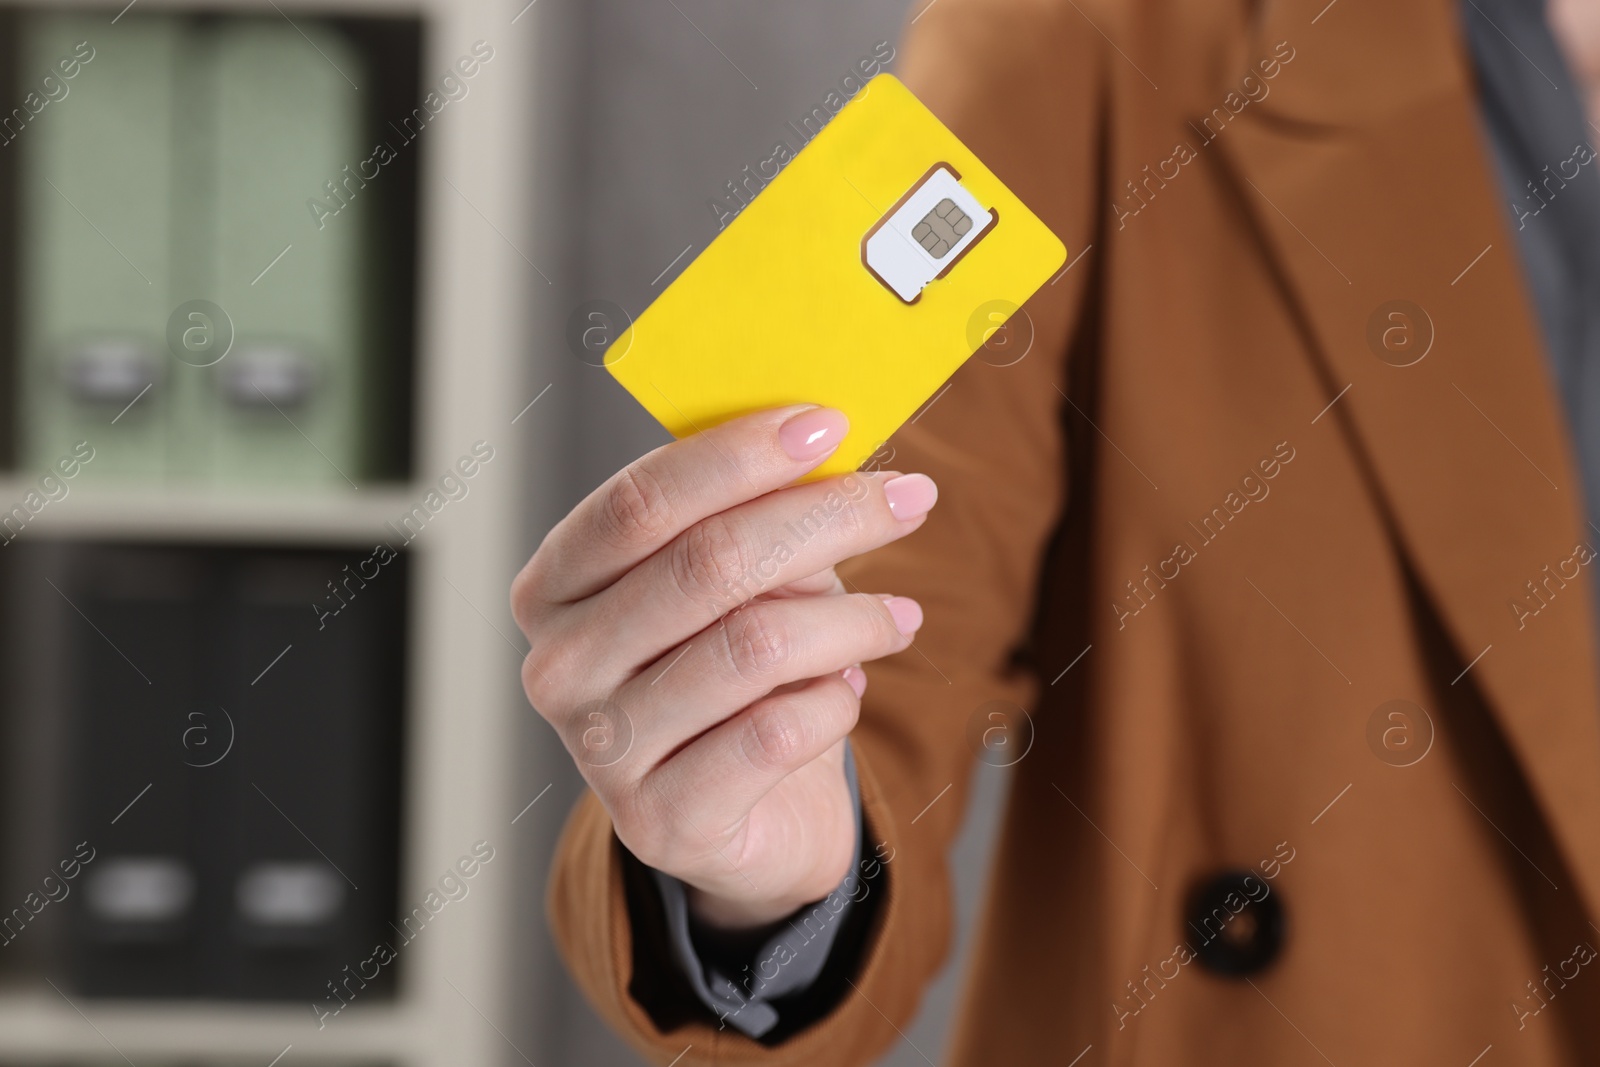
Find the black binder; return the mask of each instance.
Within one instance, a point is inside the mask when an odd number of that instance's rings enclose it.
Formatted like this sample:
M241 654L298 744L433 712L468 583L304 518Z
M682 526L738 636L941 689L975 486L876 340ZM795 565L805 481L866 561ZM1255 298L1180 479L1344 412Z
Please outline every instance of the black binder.
M356 985L346 972L391 935L398 857L406 559L393 553L88 547L73 551L62 590L79 609L67 617L68 698L75 737L65 775L74 841L89 840L97 850L70 915L71 981L80 991L94 995L322 1000L331 982L375 999L393 988L393 965Z

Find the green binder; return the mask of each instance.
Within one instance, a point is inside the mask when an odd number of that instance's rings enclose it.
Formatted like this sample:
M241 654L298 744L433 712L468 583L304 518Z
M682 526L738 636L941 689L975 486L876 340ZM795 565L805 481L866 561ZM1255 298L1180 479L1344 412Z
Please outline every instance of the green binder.
M112 27L96 15L43 15L28 19L19 56L25 71L48 72L86 40L94 55L67 84L68 95L45 106L4 150L22 153L19 272L21 325L20 460L25 471L45 469L83 439L95 446L95 458L82 477L161 476L167 471L170 374L163 335L173 300L171 231L183 199L175 195L173 104L180 36L171 20L129 18Z
M358 167L371 151L363 149L360 85L366 76L356 51L339 34L307 21L298 30L281 19L231 19L217 25L193 70L209 82L203 98L212 106L207 150L215 207L210 232L190 236L205 246L192 257L212 267L210 291L232 319L235 340L228 356L204 372L206 395L182 406L185 432L210 439L202 453L204 475L219 480L348 486L365 476L363 401L373 390L363 388L362 326L365 229L371 195ZM322 214L320 228L309 205L313 199L338 214Z
M296 28L277 18L207 19L134 13L110 27L72 15L31 19L26 58L42 70L84 38L95 42L96 54L60 104L52 104L12 147L24 146L24 460L41 468L85 438L98 448L88 474L224 485L235 483L349 486L367 474L363 330L367 184L384 176L362 177L361 56L340 34L307 19Z

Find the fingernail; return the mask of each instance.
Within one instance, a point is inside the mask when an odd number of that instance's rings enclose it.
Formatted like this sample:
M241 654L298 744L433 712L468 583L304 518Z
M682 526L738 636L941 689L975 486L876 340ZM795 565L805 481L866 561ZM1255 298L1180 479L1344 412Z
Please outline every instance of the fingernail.
M786 453L794 460L801 461L816 459L837 448L848 430L848 420L842 412L829 408L813 408L792 417L782 424L778 432L780 443Z
M936 484L928 476L921 474L909 474L893 478L884 485L884 493L892 513L899 521L910 521L925 515L934 505L938 496Z
M885 605L891 615L898 630L904 635L909 636L919 629L923 621L923 612L919 604L911 598L896 596L885 601Z
M854 692L858 699L863 696L867 686L867 678L860 665L854 665L845 669L841 673L843 678Z

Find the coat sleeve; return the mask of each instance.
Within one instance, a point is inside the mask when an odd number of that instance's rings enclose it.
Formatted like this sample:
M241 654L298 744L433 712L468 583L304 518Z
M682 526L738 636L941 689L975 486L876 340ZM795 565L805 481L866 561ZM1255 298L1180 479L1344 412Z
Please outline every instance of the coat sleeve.
M914 596L926 611L914 648L868 666L870 681L854 740L868 842L885 858L880 898L860 949L850 991L821 1019L776 1045L764 1045L701 1013L648 1010L644 1004L675 976L635 971L672 969L670 961L636 948L649 934L630 922L627 858L595 796L585 793L568 822L555 857L547 904L558 947L578 983L605 1019L652 1062L689 1064L868 1064L897 1040L949 950L953 919L946 852L962 820L974 752L968 726L981 705L999 699L1029 707L1039 685L1033 673L1015 666L1033 620L1045 551L1061 517L1067 490L1065 411L1068 352L1082 343L1087 283L1103 250L1087 249L1105 217L1099 159L1104 103L1104 39L1075 5L1052 0L915 0L897 74L1066 243L1071 266L1028 303L1032 349L1009 367L975 358L953 377L950 388L892 440L891 470L928 472L942 495L930 519L915 535L839 567L848 588Z

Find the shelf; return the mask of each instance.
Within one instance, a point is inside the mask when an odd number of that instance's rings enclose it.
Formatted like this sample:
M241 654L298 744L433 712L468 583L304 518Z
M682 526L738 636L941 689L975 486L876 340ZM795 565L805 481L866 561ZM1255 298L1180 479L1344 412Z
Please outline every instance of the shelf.
M424 1029L425 1013L396 1003L366 1007L353 1004L319 1031L315 1014L307 1004L246 1005L225 1003L100 1001L74 997L70 1002L42 982L40 995L8 987L0 997L0 1060L20 1058L95 1058L104 1060L195 1057L208 1060L233 1058L266 1064L293 1044L293 1061L368 1063L410 1061Z
M14 543L30 543L48 538L233 542L369 547L382 539L398 549L403 536L389 529L418 504L430 487L397 486L357 491L230 490L225 492L147 486L77 484L62 499L46 504L15 537ZM31 480L0 477L0 516L39 487ZM0 541L14 533L10 528L0 527ZM426 545L430 538L422 535L413 545Z
M460 0L334 0L274 0L135 0L132 4L125 0L50 0L46 3L6 0L6 6L14 8L47 7L54 9L78 8L109 12L112 16L127 8L148 11L171 11L175 10L224 11L230 13L268 15L290 12L307 16L388 15L412 16L443 10Z

